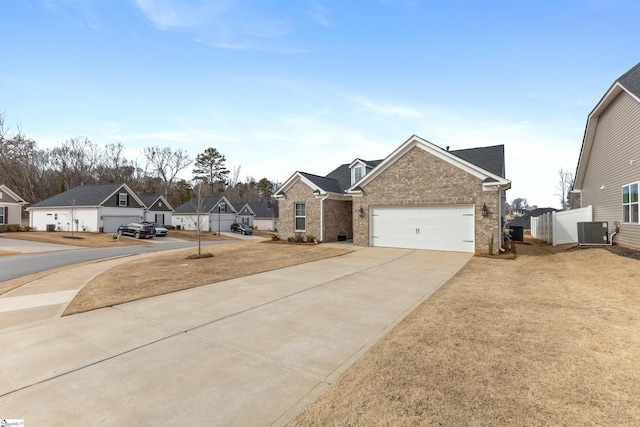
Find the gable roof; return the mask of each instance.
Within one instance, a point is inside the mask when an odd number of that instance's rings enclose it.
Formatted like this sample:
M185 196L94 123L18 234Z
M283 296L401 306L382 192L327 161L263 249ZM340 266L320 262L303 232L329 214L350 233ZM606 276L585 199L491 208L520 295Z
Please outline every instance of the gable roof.
M412 149L417 147L466 172L483 180L483 188L498 187L507 190L511 185L511 181L504 178L504 149L502 145L472 149L460 150L451 152L441 148L420 137L414 135L386 158L368 174L364 176L361 180L350 188L348 192L356 194L361 192L361 188L365 186ZM495 169L497 173L492 172L484 167ZM481 165L474 163L478 161Z
M0 192L6 194L10 197L17 203L21 205L29 204L25 200L10 189L10 188L3 184L0 184ZM0 200L0 201L5 202L7 201L5 200Z
M254 213L256 218L277 218L279 213L277 205L270 202L261 201L259 202L252 202L246 203Z
M124 188L129 194L133 196L140 205L145 205L126 184L119 184L88 185L82 185L44 200L34 205L30 208L53 207L85 206L96 207L101 205L109 199L113 195L121 189Z
M574 189L581 189L592 147L599 118L607 109L616 98L622 93L626 93L638 102L640 102L640 62L615 81L588 116L574 181Z
M275 197L281 196L289 187L300 179L315 191L322 193L347 194L358 193L360 187L365 185L405 154L412 148L417 146L458 167L480 178L488 186L497 186L510 187L510 181L505 179L504 156L504 146L500 145L451 151L445 150L413 134L413 136L386 158L382 160L367 161L358 158L349 164L343 164L325 176L321 176L298 171L293 174L275 193ZM351 185L351 167L359 161L367 166L367 172L362 179Z
M180 205L174 209L174 214L196 214L198 210L202 213L218 213L213 210L221 203L224 203L231 208L232 212L237 213L236 209L234 207L225 196L212 196L210 197L194 198ZM199 209L199 202L201 208Z
M504 178L505 176L504 145L494 145L496 146L483 147L450 151L451 153L500 177Z
M158 201L160 200L165 203L166 206L171 210L173 210L172 206L168 203L164 196L160 195L147 195L143 196L139 196L140 199L143 203L146 208L149 209Z

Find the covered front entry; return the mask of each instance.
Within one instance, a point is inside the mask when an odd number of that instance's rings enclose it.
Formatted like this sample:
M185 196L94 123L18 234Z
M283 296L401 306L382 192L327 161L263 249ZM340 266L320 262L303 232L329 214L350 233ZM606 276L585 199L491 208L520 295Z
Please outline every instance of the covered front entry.
M448 205L444 206L411 206L371 207L371 246L467 252L475 252L475 222L473 205Z

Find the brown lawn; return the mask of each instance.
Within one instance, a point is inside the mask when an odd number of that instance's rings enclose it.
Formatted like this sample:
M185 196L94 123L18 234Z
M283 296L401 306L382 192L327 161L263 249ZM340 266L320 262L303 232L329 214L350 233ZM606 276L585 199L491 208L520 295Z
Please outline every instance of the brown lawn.
M45 232L31 231L29 232L13 232L0 234L0 238L4 237L8 238L34 241L96 248L107 247L120 246L141 245L150 244L150 241L146 239L136 239L132 237L122 236L118 239L115 239L113 234L109 233L74 232L72 236L71 232ZM190 230L169 230L170 237L193 242L197 242L197 235L196 231ZM203 242L226 240L234 240L234 239L223 235L219 235L208 232L202 232L200 238ZM154 237L161 242L164 237Z
M210 253L214 257L197 259L187 259L191 256L197 255L197 248L165 252L129 262L102 273L87 284L70 304L63 315L68 315L158 295L213 283L294 265L342 255L352 251L349 247L337 247L329 245L306 245L272 244L268 242L254 241L202 248L202 253Z
M299 415L289 426L344 426L501 425L532 426L555 425L640 425L640 283L637 277L640 272L640 261L618 256L603 249L568 250L536 242L532 245L517 245L518 258L514 261L475 257L453 278L409 316Z

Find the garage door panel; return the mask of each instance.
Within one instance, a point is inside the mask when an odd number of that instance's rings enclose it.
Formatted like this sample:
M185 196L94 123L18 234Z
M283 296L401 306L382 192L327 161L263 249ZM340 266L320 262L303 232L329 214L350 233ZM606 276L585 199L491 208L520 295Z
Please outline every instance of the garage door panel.
M474 209L473 205L462 205L464 206L379 207L372 207L371 228L371 245L376 246L468 252L475 252L474 240L475 230Z

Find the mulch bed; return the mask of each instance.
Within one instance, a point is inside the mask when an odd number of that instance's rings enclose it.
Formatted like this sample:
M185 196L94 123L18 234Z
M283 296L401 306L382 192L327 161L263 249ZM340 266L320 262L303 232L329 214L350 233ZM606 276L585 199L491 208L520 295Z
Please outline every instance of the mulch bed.
M571 249L585 249L600 248L608 250L608 251L617 255L633 259L640 260L640 250L633 249L621 246L613 245L578 245Z

